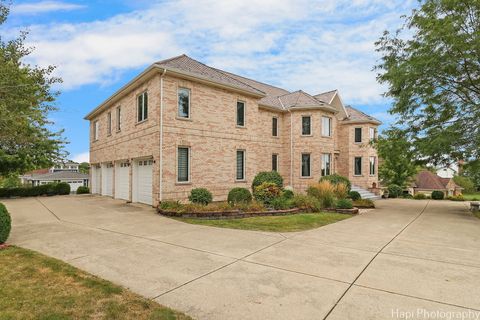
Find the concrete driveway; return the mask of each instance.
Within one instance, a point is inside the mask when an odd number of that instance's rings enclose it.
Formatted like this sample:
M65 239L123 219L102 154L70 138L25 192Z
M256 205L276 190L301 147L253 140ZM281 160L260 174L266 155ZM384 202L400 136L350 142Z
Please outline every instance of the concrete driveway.
M185 224L156 215L153 209L95 196L63 196L57 197L2 200L12 214L14 227L10 242L63 260L86 271L125 286L138 293L200 319L448 319L447 315L466 311L464 319L480 319L480 220L469 214L464 203L445 201L390 200L378 202L378 209L341 222L310 231L286 234L232 230Z

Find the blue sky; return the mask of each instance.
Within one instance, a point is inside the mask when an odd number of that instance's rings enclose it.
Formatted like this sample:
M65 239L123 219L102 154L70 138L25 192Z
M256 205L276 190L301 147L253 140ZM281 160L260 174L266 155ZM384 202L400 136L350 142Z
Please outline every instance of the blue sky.
M26 61L33 64L57 66L56 74L65 80L59 88L62 93L57 102L60 111L50 114L57 129L64 129L69 143L66 148L72 158L78 161L88 161L88 123L82 117L151 63L166 58L184 53L209 65L291 90L301 89L312 94L338 88L345 103L377 117L387 125L395 119L387 113L389 102L381 96L384 88L377 83L372 69L379 57L375 51L374 43L385 29L393 30L401 24L400 16L408 13L417 5L417 1L351 0L294 1L278 0L243 0L143 1L104 0L94 1L13 1L9 20L0 29L0 34L5 37L15 36L22 29L29 29L28 44L36 48Z

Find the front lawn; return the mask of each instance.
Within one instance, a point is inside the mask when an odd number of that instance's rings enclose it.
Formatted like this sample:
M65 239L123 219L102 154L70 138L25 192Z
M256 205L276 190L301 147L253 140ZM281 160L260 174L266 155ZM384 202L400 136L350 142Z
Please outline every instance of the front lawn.
M312 213L296 214L281 216L266 216L246 218L236 219L228 219L212 220L188 218L176 218L176 219L187 223L203 225L217 227L237 229L262 231L283 232L301 231L316 228L352 217L348 214L329 213Z
M48 319L52 320L69 319L190 319L190 317L162 306L148 299L139 296L121 287L79 270L68 264L32 251L16 247L9 247L0 251L0 319Z
M467 194L463 194L464 199L469 201L476 200L480 200L480 192L476 192L478 193Z

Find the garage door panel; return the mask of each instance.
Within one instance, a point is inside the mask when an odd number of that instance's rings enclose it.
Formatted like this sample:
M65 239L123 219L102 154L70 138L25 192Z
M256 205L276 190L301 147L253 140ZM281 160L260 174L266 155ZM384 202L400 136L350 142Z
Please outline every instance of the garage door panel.
M125 200L129 200L129 186L130 188L129 177L130 165L126 162L121 162L116 164L115 171L115 198Z
M134 172L136 176L134 180L134 197L133 201L151 205L153 204L152 197L152 186L153 178L152 180L153 172L153 160L137 160L135 163L135 168Z
M113 196L113 165L111 164L106 164L102 166L102 195Z
M100 193L101 177L101 168L98 166L92 166L92 173L91 190L92 194L98 194Z

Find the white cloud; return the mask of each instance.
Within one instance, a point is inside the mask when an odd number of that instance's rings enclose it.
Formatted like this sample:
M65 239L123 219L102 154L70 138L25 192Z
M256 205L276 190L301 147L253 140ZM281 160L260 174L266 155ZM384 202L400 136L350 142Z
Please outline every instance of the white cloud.
M90 155L88 151L86 152L79 153L74 155L71 160L75 162L81 163L82 162L89 162L89 155Z
M347 103L369 103L382 101L382 87L377 84L372 68L377 58L374 49L374 43L384 29L399 25L399 15L408 13L413 1L398 2L378 0L338 0L310 1L268 0L224 1L204 0L194 1L181 0L174 2L155 3L145 9L115 16L105 20L83 23L38 25L32 26L29 41L36 47L30 62L42 65L53 64L58 66L57 74L64 79L63 89L75 88L87 84L107 84L117 81L125 72L143 67L157 60L184 53L213 66L293 90L302 89L313 94L335 88L339 89Z
M58 1L40 1L38 2L33 2L17 4L11 7L11 12L14 14L23 15L27 15L44 13L58 11L68 11L81 9L86 6L76 4Z

